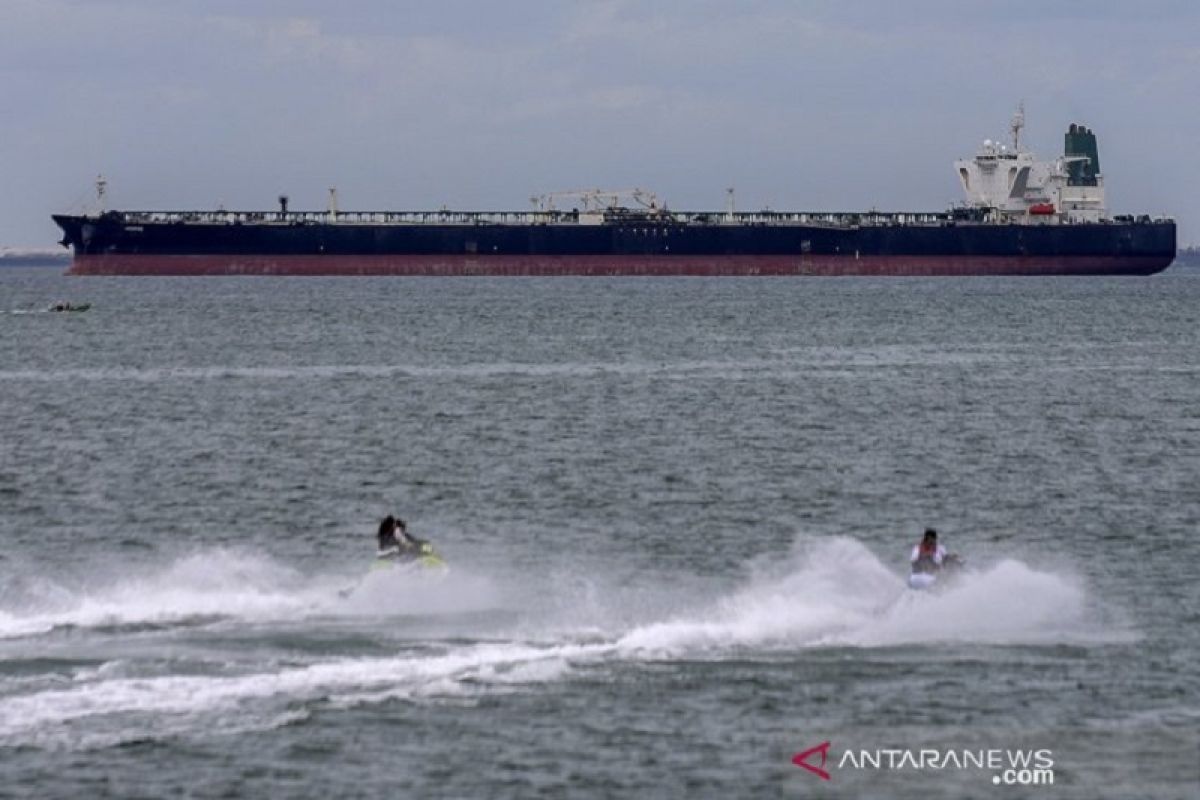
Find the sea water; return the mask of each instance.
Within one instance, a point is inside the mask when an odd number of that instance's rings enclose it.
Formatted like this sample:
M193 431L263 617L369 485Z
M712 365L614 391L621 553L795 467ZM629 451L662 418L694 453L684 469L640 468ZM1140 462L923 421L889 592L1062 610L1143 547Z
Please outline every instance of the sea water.
M1200 274L1179 269L1149 279L708 279L70 278L46 268L0 272L0 588L0 797L199 797L1194 797L1200 789L1200 333ZM844 754L883 751L1044 751L1052 760L1052 786L998 786L1001 770L922 765L855 769ZM451 564L447 573L370 570L378 519L398 513ZM931 593L906 589L907 554L927 525L969 562L963 579ZM792 757L828 741L827 781ZM85 314L31 313L62 299L94 304Z

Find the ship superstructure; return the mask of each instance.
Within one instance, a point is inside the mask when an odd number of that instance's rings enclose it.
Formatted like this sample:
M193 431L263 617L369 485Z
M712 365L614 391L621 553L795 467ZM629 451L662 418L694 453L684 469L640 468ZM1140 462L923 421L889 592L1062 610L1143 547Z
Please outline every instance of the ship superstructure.
M1011 146L987 138L973 158L955 161L955 165L969 207L992 213L997 221L1036 222L1041 224L1099 222L1107 217L1103 177L1100 172L1097 142L1094 132L1081 125L1071 124L1065 136L1063 155L1053 161L1038 161L1033 153L1022 147L1020 136L1025 123L1023 106L1014 115L1011 125Z

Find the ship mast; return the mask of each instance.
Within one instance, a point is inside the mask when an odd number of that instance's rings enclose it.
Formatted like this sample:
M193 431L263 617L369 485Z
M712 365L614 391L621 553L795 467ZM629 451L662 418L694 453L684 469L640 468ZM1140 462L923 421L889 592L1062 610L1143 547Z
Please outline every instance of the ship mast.
M1020 152L1020 143L1019 145L1020 134L1025 124L1024 109L1024 102L1021 100L1009 126L1012 134L1013 150L1016 154Z
M100 213L105 212L105 199L107 182L102 174L97 176L95 183L98 203Z

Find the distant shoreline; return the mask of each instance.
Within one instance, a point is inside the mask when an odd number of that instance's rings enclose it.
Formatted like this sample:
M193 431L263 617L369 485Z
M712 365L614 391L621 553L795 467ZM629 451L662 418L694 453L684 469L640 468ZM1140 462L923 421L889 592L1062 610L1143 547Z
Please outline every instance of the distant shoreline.
M67 252L60 253L0 253L0 268L8 267L57 266L68 267L71 261L71 254Z
M1200 267L1200 247L1181 248L1177 254L1176 259L1171 266L1196 268L1194 267Z

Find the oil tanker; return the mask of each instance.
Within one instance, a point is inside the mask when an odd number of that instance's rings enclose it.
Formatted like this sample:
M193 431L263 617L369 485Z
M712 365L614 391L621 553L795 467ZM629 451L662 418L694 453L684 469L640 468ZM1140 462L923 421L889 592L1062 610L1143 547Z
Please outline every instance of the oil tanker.
M1149 275L1167 268L1176 254L1176 226L1172 219L1108 214L1095 134L1083 125L1070 125L1061 158L1040 162L1020 144L1024 113L1018 111L1011 124L1012 146L986 139L974 157L954 162L966 202L945 212L737 212L731 191L723 211L685 212L670 210L652 194L641 190L565 192L539 196L528 211L340 211L332 188L327 211L290 211L285 196L274 211L103 211L104 181L97 182L101 210L89 214L52 216L64 233L61 244L73 249L71 275L420 275L447 276L639 275L656 276L713 275Z

